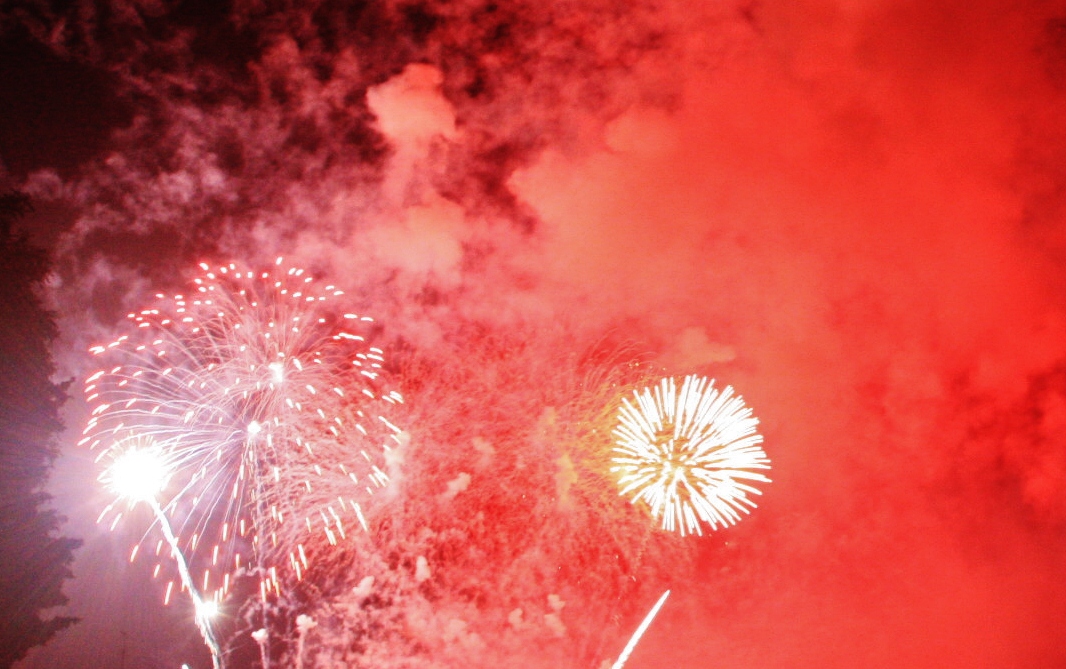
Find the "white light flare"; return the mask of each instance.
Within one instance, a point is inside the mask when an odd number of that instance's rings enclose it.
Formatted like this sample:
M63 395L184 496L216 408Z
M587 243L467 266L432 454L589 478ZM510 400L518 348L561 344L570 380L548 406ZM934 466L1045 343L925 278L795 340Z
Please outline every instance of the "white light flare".
M271 375L271 380L275 383L281 383L284 379L284 365L280 362L275 362L268 365Z
M149 502L155 500L157 495L165 488L171 473L160 452L151 446L137 445L121 452L104 472L100 480L106 487L117 495L132 502Z

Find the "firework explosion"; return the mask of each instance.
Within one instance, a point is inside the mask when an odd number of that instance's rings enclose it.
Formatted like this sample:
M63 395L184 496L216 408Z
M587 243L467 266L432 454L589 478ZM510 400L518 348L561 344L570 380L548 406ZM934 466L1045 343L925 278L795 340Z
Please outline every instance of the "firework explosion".
M619 387L641 386L648 373L631 348L604 339L576 351L573 343L590 341L585 333L519 324L508 333L486 338L480 329L452 321L446 353L429 355L420 350L405 356L400 371L411 400L403 406L403 423L412 427L402 451L403 467L387 510L376 506L367 541L350 542L331 554L328 573L319 565L310 577L318 588L306 611L318 625L307 633L306 666L378 669L522 667L587 669L610 666L644 613L643 605L693 568L692 544L675 534L653 532L619 495L609 474L613 400ZM551 366L537 364L551 357Z
M372 319L337 311L336 301L344 293L333 286L319 287L302 269L282 267L280 257L272 270L256 273L232 264L213 270L205 264L191 295L157 296L157 305L129 315L135 330L92 352L115 362L87 378L85 390L92 412L82 443L100 451L97 460L115 461L131 440L151 439L169 474L169 484L158 496L159 509L169 518L205 599L220 604L241 575L257 574L261 598L280 594L281 579L288 573L300 579L319 545L339 543L358 525L366 528L363 504L389 480L380 465L401 431L380 413L390 404L403 402L399 393L381 388L382 353L353 331ZM115 526L123 515L114 503L99 516ZM163 539L153 547L157 559L163 552ZM169 583L165 599L169 602L174 582Z
M632 502L645 501L656 519L662 516L662 526L665 530L702 534L700 521L708 523L712 529L733 524L757 505L747 495L761 492L742 481L770 482L768 478L750 469L769 469L769 460L761 447L762 437L756 433L757 420L740 396L734 397L732 386L719 392L706 377L686 376L679 393L673 378L663 379L658 386L633 393L636 404L624 399L615 433L617 443L612 471L620 474L619 483L623 495L633 493Z

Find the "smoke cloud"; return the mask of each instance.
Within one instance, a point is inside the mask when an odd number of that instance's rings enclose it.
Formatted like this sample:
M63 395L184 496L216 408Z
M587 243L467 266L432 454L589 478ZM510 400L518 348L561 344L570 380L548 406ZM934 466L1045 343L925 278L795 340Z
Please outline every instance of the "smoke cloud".
M425 490L426 504L472 520L492 495L494 471L523 472L506 427L543 446L545 490L565 528L589 528L573 516L592 475L563 444L587 377L629 360L601 353L622 350L658 374L704 373L738 389L759 416L773 470L758 510L736 527L682 543L650 544L640 581L624 603L596 602L595 580L544 575L534 567L560 557L545 545L511 563L504 552L487 554L483 582L499 585L515 574L522 604L428 606L424 590L449 578L446 559L415 552L406 573L369 561L331 611L355 611L385 591L406 602L407 645L434 649L430 666L572 665L612 658L664 585L675 591L627 667L1061 667L1066 660L1066 543L1066 236L1063 232L1066 140L1066 7L1044 2L762 2L693 7L683 2L305 2L282 12L269 3L238 1L205 18L206 3L167 4L114 1L64 9L28 2L1 24L29 35L59 60L98 72L129 111L77 165L5 163L4 177L42 203L34 220L51 239L56 264L49 294L64 333L56 355L68 377L89 372L86 349L121 328L124 315L157 292L179 291L199 260L268 263L278 256L328 277L377 321L410 403L440 399L438 407L411 410L431 426L412 428L395 478L402 491ZM71 448L56 474L57 500L78 530L97 537L89 457ZM100 536L80 554L74 608L87 632L110 624L78 596L115 538ZM77 666L86 638L76 628L29 658L27 666ZM595 636L592 608L616 614L609 632ZM306 640L311 650L335 628L322 618ZM445 541L425 535L410 550ZM679 561L651 569L652 555ZM615 574L590 562L595 578Z

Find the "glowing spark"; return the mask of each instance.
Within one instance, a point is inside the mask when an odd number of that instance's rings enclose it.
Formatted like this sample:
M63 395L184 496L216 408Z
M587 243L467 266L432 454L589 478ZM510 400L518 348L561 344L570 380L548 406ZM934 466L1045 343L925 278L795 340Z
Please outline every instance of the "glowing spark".
M268 364L268 368L270 369L272 381L276 383L281 383L284 379L284 368L283 363L278 362Z
M111 464L100 479L113 493L134 502L145 502L153 500L163 490L170 475L167 467L159 452L155 449L134 446L123 451Z
M756 431L758 421L739 396L735 397L731 386L719 392L706 377L686 376L678 393L673 378L663 379L658 386L634 393L634 403L624 399L614 433L617 439L611 472L617 472L622 495L632 494L631 502L644 501L665 530L702 534L700 521L708 523L712 529L733 524L757 505L747 495L761 493L745 481L770 482L766 476L750 470L770 469L769 460L761 447L762 437Z
M200 616L205 619L211 619L218 615L219 611L219 607L217 602L213 600L201 602L198 611Z
M666 590L643 620L623 650L618 659L612 666L611 669L621 669L636 646L640 639L652 622L670 594L670 590Z

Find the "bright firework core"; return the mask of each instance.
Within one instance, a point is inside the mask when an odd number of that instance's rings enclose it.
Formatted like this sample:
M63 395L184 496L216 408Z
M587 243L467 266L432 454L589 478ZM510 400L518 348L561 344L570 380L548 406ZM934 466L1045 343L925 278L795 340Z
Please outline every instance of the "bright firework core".
M218 615L219 611L219 607L217 601L211 600L207 600L198 605L197 610L197 614L207 619L211 619Z
M636 404L624 399L615 433L617 439L612 471L620 474L619 483L622 495L632 493L632 502L642 501L648 504L654 517L661 519L665 530L702 534L700 522L708 523L712 529L733 524L757 505L747 495L761 492L743 481L770 482L765 476L750 470L770 469L769 460L761 447L762 437L756 431L758 421L740 397L734 397L732 386L719 392L707 378L686 376L678 393L674 378L663 379L658 386L633 393Z
M134 502L144 502L153 500L164 488L170 475L168 468L158 452L149 448L131 448L116 458L103 475L102 480L115 494Z

